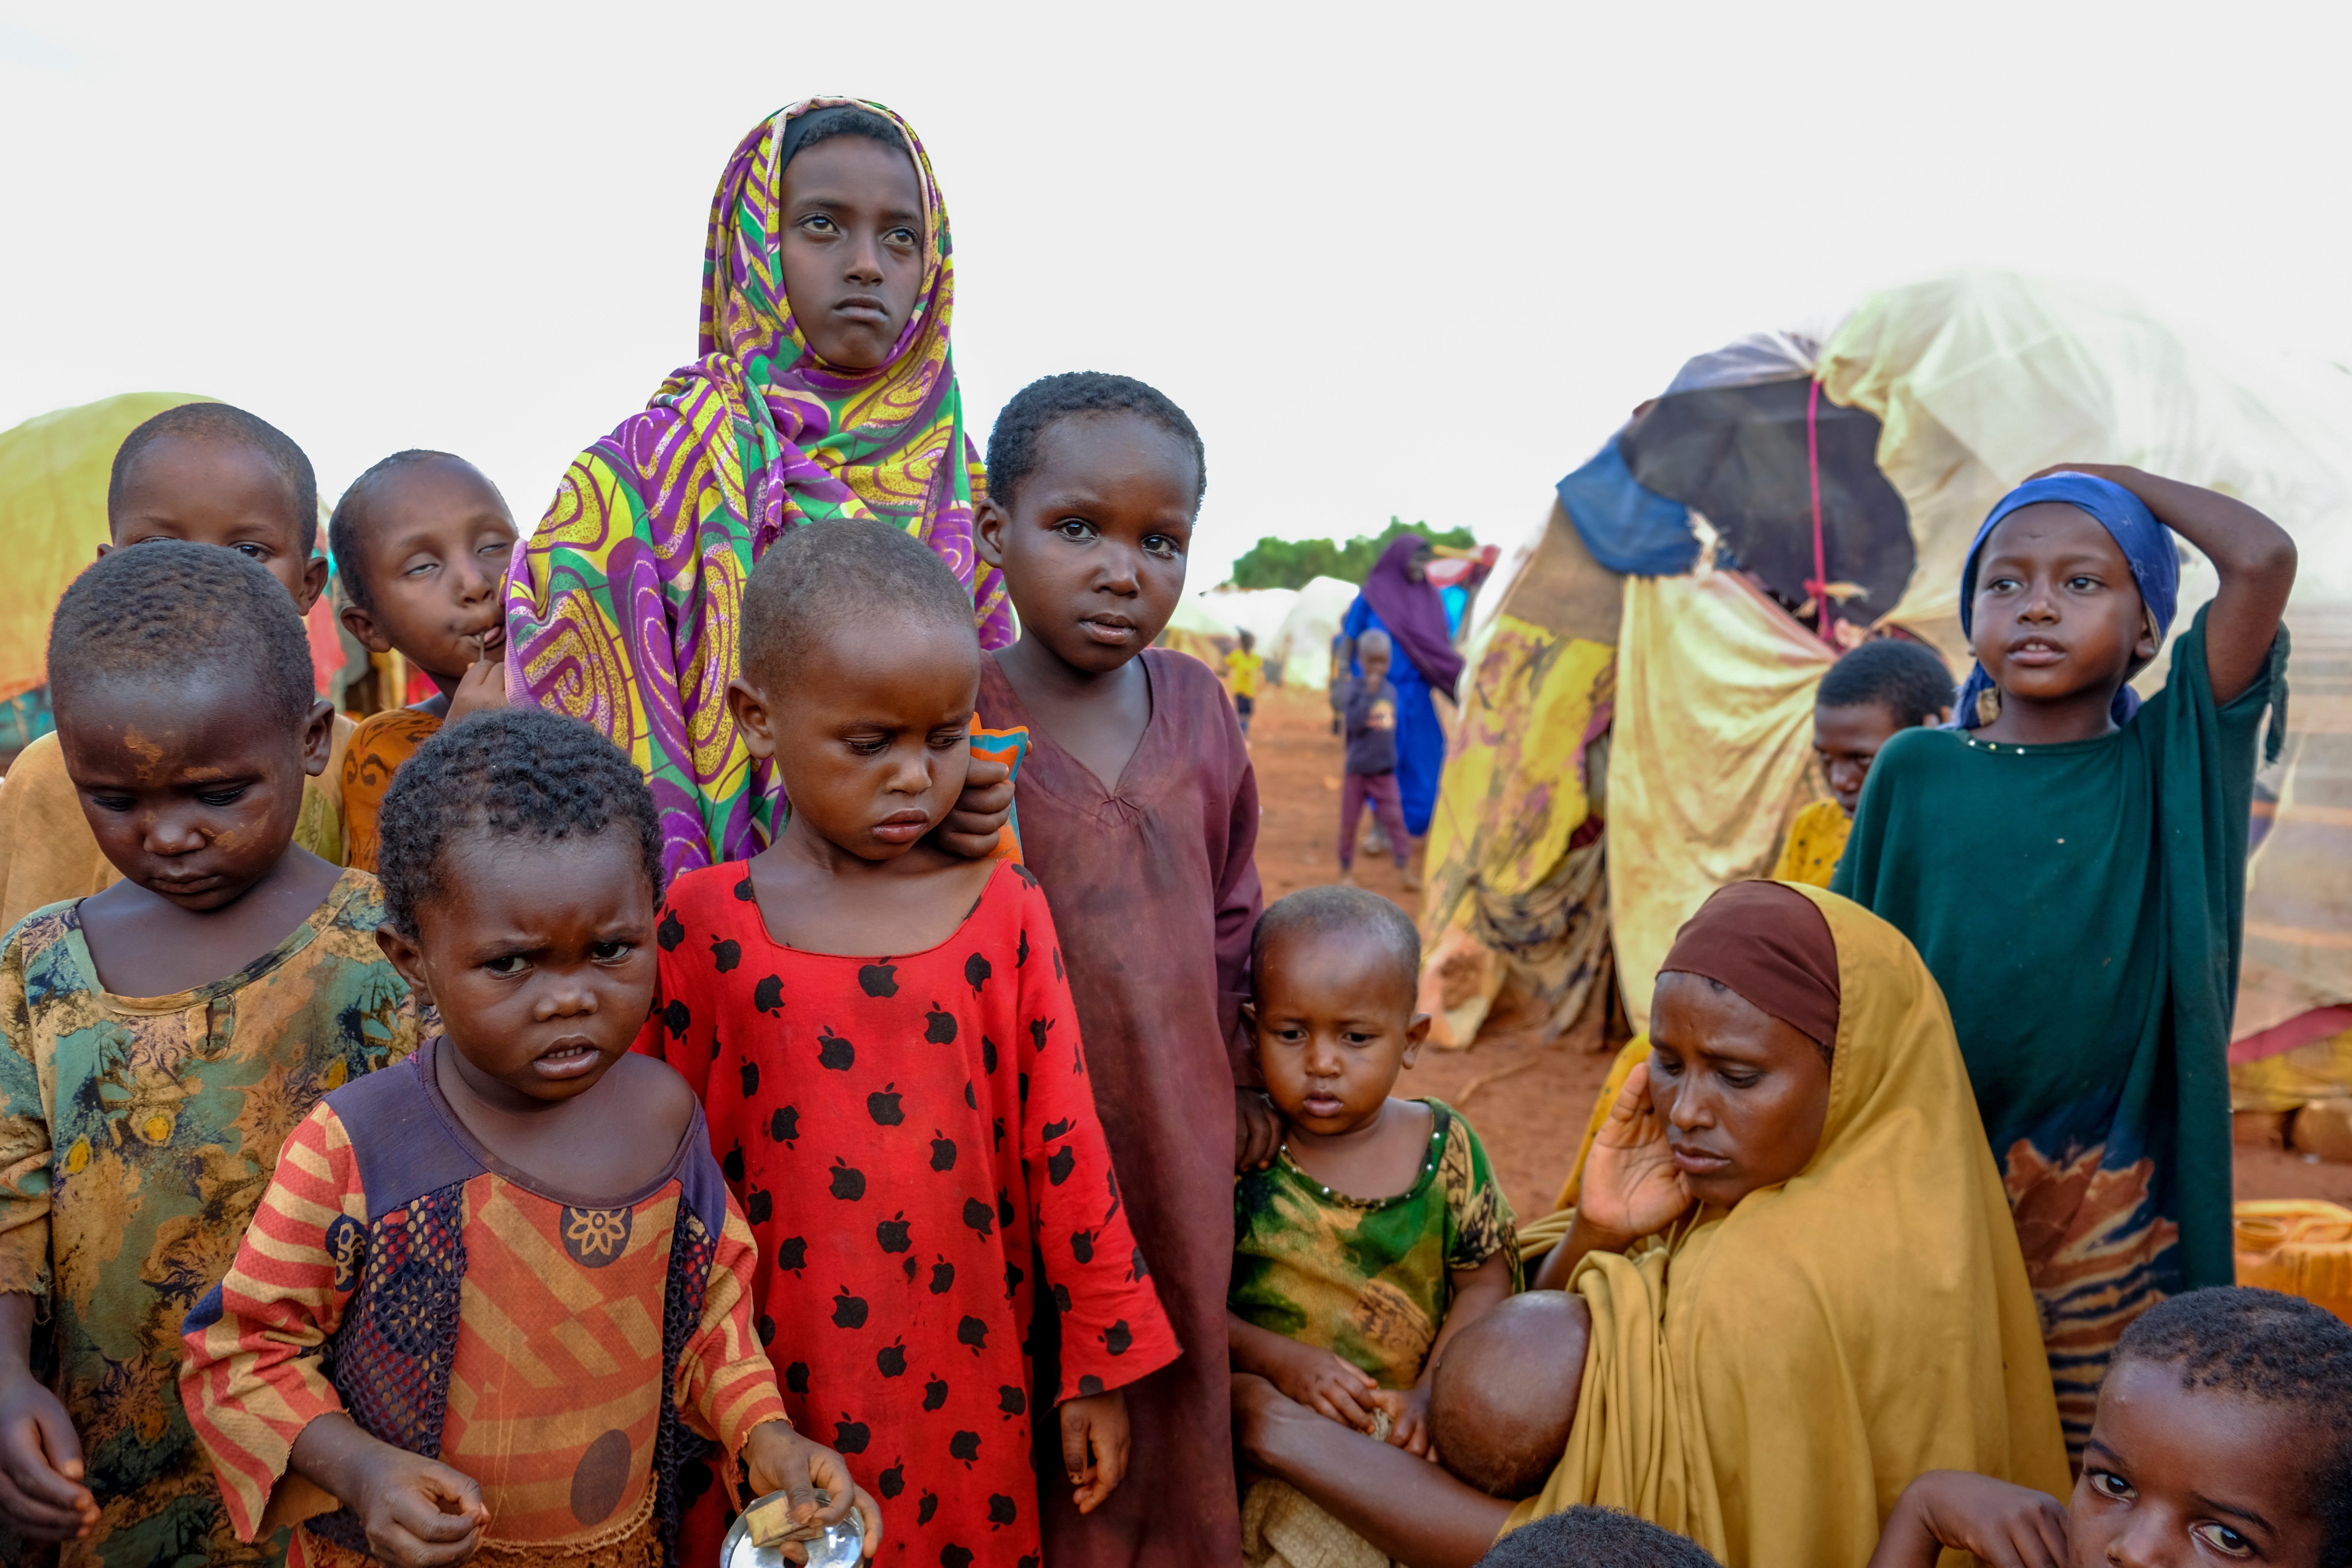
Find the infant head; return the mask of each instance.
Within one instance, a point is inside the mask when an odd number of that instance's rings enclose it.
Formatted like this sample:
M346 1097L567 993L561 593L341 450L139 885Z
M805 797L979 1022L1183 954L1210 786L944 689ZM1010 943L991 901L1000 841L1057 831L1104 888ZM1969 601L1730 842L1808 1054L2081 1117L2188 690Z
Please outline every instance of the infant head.
M1459 1479L1496 1498L1520 1499L1538 1491L1565 1452L1579 1402L1591 1326L1590 1313L1581 1297L1563 1291L1538 1290L1510 1298L1461 1330L1444 1346L1433 1379L1430 1411L1432 1438L1445 1467Z

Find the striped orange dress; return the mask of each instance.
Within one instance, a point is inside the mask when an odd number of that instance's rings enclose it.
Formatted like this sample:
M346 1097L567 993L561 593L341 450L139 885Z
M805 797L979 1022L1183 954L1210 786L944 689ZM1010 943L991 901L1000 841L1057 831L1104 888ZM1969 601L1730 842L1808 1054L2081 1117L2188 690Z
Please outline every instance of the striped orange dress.
M785 1417L774 1375L751 1329L749 1289L755 1244L712 1159L698 1110L667 1170L624 1202L585 1204L541 1189L477 1144L440 1097L434 1077L435 1041L397 1068L328 1097L288 1141L272 1182L226 1279L188 1316L182 1389L194 1428L214 1462L234 1526L246 1541L299 1518L289 1565L370 1563L357 1517L288 1470L293 1441L310 1419L341 1410L383 1441L438 1458L477 1481L493 1520L476 1563L530 1563L546 1568L628 1568L661 1562L677 1528L678 1466L713 1439L734 1457L755 1425Z

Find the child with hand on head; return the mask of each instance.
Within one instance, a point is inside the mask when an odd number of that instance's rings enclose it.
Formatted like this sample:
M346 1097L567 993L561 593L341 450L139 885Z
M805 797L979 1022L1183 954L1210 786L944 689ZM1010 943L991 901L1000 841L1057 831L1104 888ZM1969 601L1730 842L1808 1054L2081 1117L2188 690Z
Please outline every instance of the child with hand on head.
M1237 633L1237 646L1223 657L1224 674L1243 734L1246 737L1262 679L1265 661L1262 656L1256 653L1254 635L1245 628Z
M1410 865L1411 840L1404 825L1397 772L1396 727L1398 695L1388 677L1392 647L1387 633L1374 628L1357 639L1357 658L1362 676L1349 678L1339 705L1345 728L1347 751L1338 849L1341 886L1356 886L1352 865L1362 809L1368 801L1394 856L1399 877L1407 890L1418 889L1421 882Z
M1869 1568L1932 1568L1943 1549L1969 1552L1995 1568L2083 1568L2111 1563L2168 1568L2242 1560L2299 1568L2333 1568L2352 1560L2352 1328L2314 1303L2269 1290L2226 1287L2186 1292L2152 1307L2126 1331L2106 1370L2071 1504L2063 1507L2047 1494L1960 1470L1930 1470L1911 1482L1896 1503Z
M1135 1447L1153 1476L1085 1518L1049 1497L1045 1556L1063 1567L1237 1564L1241 1528L1234 1497L1224 1288L1232 1262L1231 1174L1272 1158L1276 1127L1244 1050L1238 1012L1261 890L1253 861L1259 806L1245 742L1220 682L1199 660L1150 647L1176 608L1205 479L1203 446L1187 416L1155 388L1124 376L1076 372L1028 385L1000 413L989 442L990 494L975 510L981 552L1002 572L1020 616L1022 640L983 661L979 703L983 724L1028 731L1029 748L1016 784L1024 858L1044 884L1061 933L1105 1131L1133 1225L1187 1355L1129 1391ZM1041 1360L1085 1353L1083 1324L1066 1321L1041 1334Z
M829 1504L801 1497L798 1521L835 1521L861 1507L871 1554L880 1524L838 1455L794 1434L753 1329L749 1290L756 1247L710 1154L698 1106L677 1074L629 1050L653 1001L660 837L649 795L630 759L583 726L531 710L480 714L431 740L395 778L383 812L384 950L443 1026L404 1066L332 1092L296 1129L227 1278L188 1315L182 1388L241 1540L298 1522L294 1563L373 1560L418 1568L484 1555L559 1568L675 1559L681 1463L715 1439L757 1490L827 1489Z
M257 1560L234 1539L204 1455L192 1439L176 1385L182 1317L226 1270L282 1142L323 1093L406 1056L418 1026L407 988L374 942L384 907L374 878L332 866L296 843L308 781L329 765L330 710L315 698L305 630L269 571L231 549L162 541L109 553L75 581L55 612L47 655L60 756L83 823L121 879L97 893L42 909L17 923L0 950L0 1560L17 1565ZM282 1556L283 1535L260 1542L258 1561Z
M1833 799L1806 805L1793 821L1770 879L1827 887L1844 846L1869 766L1885 743L1905 729L1942 725L1950 721L1954 687L1940 658L1925 645L1889 636L1865 642L1840 658L1822 679L1814 707L1813 749Z
M336 507L329 528L347 601L340 615L344 627L373 654L395 651L432 678L439 693L411 708L392 708L362 721L351 740L341 776L350 864L373 870L377 863L377 817L394 773L425 739L472 712L505 705L502 578L518 533L501 494L478 468L449 453L409 449L385 458L356 479Z
M1960 1051L2023 1240L2070 1450L2081 1453L2106 1358L2140 1303L2234 1279L2227 1049L2234 1008L2256 742L2266 707L2284 709L2286 636L2279 622L2294 577L2294 545L2282 529L2239 500L2132 468L2074 464L2037 476L1994 508L1963 563L1959 610L1977 658L1957 702L1957 730L1906 730L1874 760L1832 886L1887 920L1914 942L1948 1002ZM2175 643L2164 688L2143 704L2125 683L2157 658L2177 607L2180 538L2204 551L2220 575L2217 595Z
M297 620L307 614L327 584L328 562L317 555L318 506L315 476L307 456L282 433L248 412L218 403L191 403L159 413L130 432L114 458L107 498L110 539L99 554L163 540L226 547L263 567L282 587ZM27 745L8 772L6 790L0 792L0 930L43 905L97 892L122 876L89 832L57 739L45 736ZM294 842L334 865L346 863L340 795L344 754L354 724L338 713L331 717L330 764L305 783Z
M1296 1402L1420 1455L1430 1452L1429 1405L1433 1374L1450 1339L1518 1289L1515 1218L1467 1121L1440 1101L1391 1099L1398 1074L1412 1064L1430 1024L1414 1007L1421 947L1413 923L1394 903L1362 890L1327 887L1297 892L1271 906L1258 923L1253 952L1251 1020L1259 1066L1285 1128L1276 1161L1237 1179L1230 1331L1234 1370L1265 1377Z
M772 761L793 805L786 830L757 857L677 878L659 930L661 996L641 1047L676 1065L705 1102L712 1143L761 1244L754 1293L761 1340L783 1373L789 1408L875 1472L884 1513L913 1562L1013 1563L1038 1553L1040 1477L1066 1476L1076 1510L1098 1509L1130 1468L1124 1389L1178 1356L1107 1150L1055 923L1034 878L1015 860L967 860L929 839L963 789L982 657L964 590L936 555L902 532L866 521L838 521L795 529L766 552L744 592L734 716L756 754ZM1033 1376L1027 1352L1035 1316L1049 1295L1065 1331L1059 1374ZM1032 1469L1031 1426L1041 1427L1051 1467ZM713 1550L726 1497L707 1505Z

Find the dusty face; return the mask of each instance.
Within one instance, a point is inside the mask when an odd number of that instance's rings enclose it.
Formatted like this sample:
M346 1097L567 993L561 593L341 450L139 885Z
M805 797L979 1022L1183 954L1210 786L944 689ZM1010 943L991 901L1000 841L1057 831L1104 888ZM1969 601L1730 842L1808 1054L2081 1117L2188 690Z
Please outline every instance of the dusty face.
M301 731L290 731L241 687L208 675L165 688L105 683L77 692L60 717L59 738L66 766L102 853L128 879L185 910L203 912L227 906L260 881L287 852L299 822L305 777L324 772L331 740L331 709L318 701Z
M1736 994L1699 976L1670 972L1660 974L1653 1006L1650 1095L1664 1121L1674 1161L1697 1201L1727 1208L1758 1189L1787 1181L1802 1171L1818 1149L1828 1110L1831 1070L1812 1039Z
M1428 1016L1415 1013L1415 977L1388 945L1360 932L1298 931L1276 935L1262 948L1250 1020L1268 1096L1288 1121L1316 1135L1331 1136L1357 1131L1378 1120L1401 1070L1411 1064L1430 1026Z
M1869 769L1879 750L1903 728L1894 712L1883 703L1871 702L1836 707L1815 708L1812 745L1826 782L1842 808L1850 817L1854 812Z
M1152 421L1122 412L1063 417L1039 434L1037 464L1005 506L990 497L975 511L982 557L1002 567L1026 638L1034 637L1071 668L1092 674L1108 673L1133 658L1164 629L1182 591L1200 474L1190 447Z
M854 372L870 371L886 363L913 310L923 279L925 220L919 183L909 153L857 134L835 136L794 155L782 175L781 261L786 294L801 332L812 350L832 368Z
M438 458L397 468L379 479L366 500L362 572L373 602L371 608L347 607L341 617L355 636L374 653L397 649L446 686L455 683L470 666L504 651L501 580L518 534L511 517L494 487L471 464Z
M2126 1360L2113 1366L2101 1390L2095 1423L2069 1511L2068 1543L2075 1568L2204 1568L2230 1563L2256 1563L2316 1568L2326 1542L2315 1504L2323 1486L2315 1468L2335 1440L2321 1426L2300 1418L2293 1409L2210 1389L2184 1390L2178 1368Z
M462 1080L487 1102L505 1107L569 1099L587 1091L632 1045L651 1007L656 977L654 933L657 904L632 829L617 826L586 839L462 837L446 844L439 871L444 895L419 907L414 941L387 926L378 931L381 945L420 997L436 1005Z
M807 831L866 860L888 860L907 853L946 816L961 792L970 763L969 737L979 682L979 645L971 628L949 628L902 616L845 616L817 640L794 671L751 670L729 693L753 755L773 758L792 808L791 832Z
M303 528L290 484L259 452L236 442L164 436L150 443L138 456L124 481L109 543L99 552L163 538L231 548L263 565L284 585L299 609L306 614L325 586L327 562L311 556L302 546Z
M2080 508L2047 501L2021 508L1997 526L1980 554L1972 604L1972 647L1979 662L2004 694L2037 702L2055 702L2102 688L2110 691L2158 651L2128 562L2107 531Z

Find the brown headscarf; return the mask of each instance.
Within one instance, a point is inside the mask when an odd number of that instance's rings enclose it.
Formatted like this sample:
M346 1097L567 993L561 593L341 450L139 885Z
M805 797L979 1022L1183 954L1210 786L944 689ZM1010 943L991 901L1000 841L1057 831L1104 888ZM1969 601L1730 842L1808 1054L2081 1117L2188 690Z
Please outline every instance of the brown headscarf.
M1841 1001L1837 950L1827 922L1816 904L1791 888L1770 880L1735 881L1717 890L1679 931L1660 971L1687 973L1717 981L1772 1016L1786 1022L1827 1049L1836 1040Z

